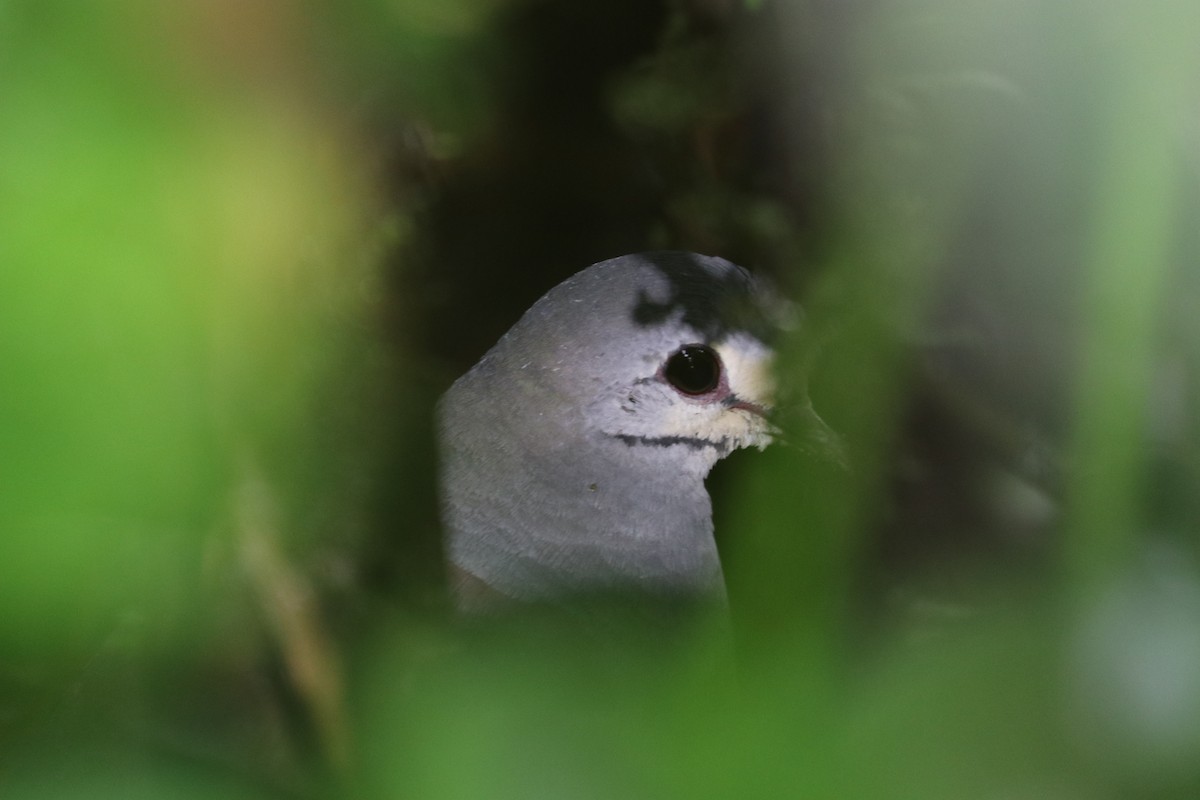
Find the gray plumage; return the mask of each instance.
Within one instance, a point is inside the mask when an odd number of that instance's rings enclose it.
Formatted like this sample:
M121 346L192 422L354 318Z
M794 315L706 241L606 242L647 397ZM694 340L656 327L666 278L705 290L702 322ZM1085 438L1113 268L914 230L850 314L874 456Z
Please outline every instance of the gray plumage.
M632 591L687 597L724 597L705 478L716 461L738 447L767 445L771 431L763 413L770 400L769 349L763 342L769 296L743 269L721 259L685 253L651 253L619 257L587 268L542 296L484 357L447 392L439 406L442 506L453 585L460 607L471 609L505 600L539 602L587 592ZM710 391L692 395L673 386L665 365L685 345L706 346L720 358L720 383Z

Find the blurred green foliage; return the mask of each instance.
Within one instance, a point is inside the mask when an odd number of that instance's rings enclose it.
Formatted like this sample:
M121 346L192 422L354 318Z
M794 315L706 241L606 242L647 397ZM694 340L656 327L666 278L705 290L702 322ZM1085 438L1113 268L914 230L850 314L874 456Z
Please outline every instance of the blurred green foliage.
M553 2L549 0L162 4L137 0L84 3L7 0L0 4L0 789L4 797L1048 797L1195 797L1200 786L1200 605L1195 296L1197 12L1185 1L1070 8L1026 2ZM713 485L732 602L732 633L710 619L663 636L618 617L620 637L599 642L556 619L513 620L472 631L447 621L441 600L429 420L436 393L549 285L602 256L662 246L717 252L772 275L807 306L804 327L781 348L781 379L796 405L810 402L845 442L849 470L817 438L743 457Z

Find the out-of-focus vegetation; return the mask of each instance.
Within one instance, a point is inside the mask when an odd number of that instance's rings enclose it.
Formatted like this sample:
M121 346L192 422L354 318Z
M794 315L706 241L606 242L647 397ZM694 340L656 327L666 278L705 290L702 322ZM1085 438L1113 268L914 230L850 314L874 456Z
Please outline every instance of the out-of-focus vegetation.
M691 0L425 0L287 3L0 0L0 797L888 797L1191 798L1200 793L1200 447L1197 184L1200 144L1200 6L1180 0L1134 4ZM541 292L586 264L621 253L668 247L720 254L772 277L807 308L803 327L781 347L780 379L841 437L847 470L818 438L734 458L711 480L732 602L734 664L721 625L603 644L530 620L465 631L447 621L438 552L430 420L433 401Z

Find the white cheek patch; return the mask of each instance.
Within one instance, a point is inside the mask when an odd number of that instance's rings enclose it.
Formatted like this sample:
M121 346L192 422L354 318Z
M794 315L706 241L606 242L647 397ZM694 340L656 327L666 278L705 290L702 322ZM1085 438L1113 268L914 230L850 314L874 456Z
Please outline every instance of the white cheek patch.
M668 416L668 425L676 430L672 435L696 437L715 442L726 442L730 450L745 447L765 448L772 441L773 427L761 414L748 408L730 407L720 402L704 402L680 397L681 402L674 403ZM722 360L725 381L732 395L740 402L751 405L764 412L771 408L774 401L775 383L772 371L773 352L755 338L744 335L737 335L712 346Z
M750 408L732 406L720 400L685 397L657 377L640 382L617 395L619 409L616 414L601 414L609 423L603 426L604 432L612 436L706 444L726 452L743 447L763 448L772 442L773 427L761 414ZM735 401L766 411L772 406L774 392L774 381L771 372L772 353L767 347L751 337L743 335L712 345L721 357L724 367L724 380ZM611 394L607 406L611 409Z
M776 387L773 372L773 352L758 340L745 335L738 335L713 346L723 361L728 387L739 399L764 409L769 409L774 405Z
M741 408L729 408L720 404L702 405L685 402L670 405L660 427L662 437L706 441L727 451L752 446L761 449L771 443L773 428L765 418L755 412Z

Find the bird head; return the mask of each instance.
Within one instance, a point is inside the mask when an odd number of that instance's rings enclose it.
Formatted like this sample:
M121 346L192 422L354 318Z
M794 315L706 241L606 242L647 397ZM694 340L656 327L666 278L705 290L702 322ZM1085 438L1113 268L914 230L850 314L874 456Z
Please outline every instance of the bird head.
M767 417L773 401L770 336L777 300L766 287L741 268L723 259L669 251L621 257L591 267L556 287L534 305L497 346L493 358L517 368L514 376L540 424L586 434L599 443L618 443L630 449L669 451L690 467L706 472L715 461L737 448L768 445L772 429Z
M534 304L482 360L448 391L441 404L443 504L451 563L459 574L460 603L465 584L484 585L508 597L535 601L571 592L622 587L651 592L722 596L721 571L712 531L711 504L703 480L716 461L739 447L768 445L774 430L766 418L772 402L770 331L774 326L775 295L738 266L719 258L672 252L624 256L591 266L555 287Z

